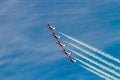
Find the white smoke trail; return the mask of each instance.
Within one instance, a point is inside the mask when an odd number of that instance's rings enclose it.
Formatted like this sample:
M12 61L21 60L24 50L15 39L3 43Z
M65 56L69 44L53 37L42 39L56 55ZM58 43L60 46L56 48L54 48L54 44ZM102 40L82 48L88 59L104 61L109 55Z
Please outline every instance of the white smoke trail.
M72 37L61 32L59 32L59 33L68 38L86 47L104 56L117 62L120 63L120 60L102 51L87 44Z
M101 64L95 61L84 56L73 50L69 49L72 53L74 53L79 56L94 64L102 68L103 69L107 70L107 71L112 73L119 77L120 77L120 74L109 68L104 66L104 65Z
M102 74L103 74L108 77L113 79L114 80L120 80L120 79L117 78L111 75L110 75L107 73L101 70L96 68L93 66L92 66L89 64L85 62L84 62L81 60L75 57L74 57L76 60L89 67L93 69Z
M81 50L81 51L86 53L94 58L95 58L104 63L120 71L120 67L117 66L101 58L94 54L83 49L78 46L73 44L66 41L64 42L66 42L70 45L80 50Z
M93 73L102 78L106 80L111 80L111 79L103 74L101 74L98 72L85 66L81 65L80 66Z

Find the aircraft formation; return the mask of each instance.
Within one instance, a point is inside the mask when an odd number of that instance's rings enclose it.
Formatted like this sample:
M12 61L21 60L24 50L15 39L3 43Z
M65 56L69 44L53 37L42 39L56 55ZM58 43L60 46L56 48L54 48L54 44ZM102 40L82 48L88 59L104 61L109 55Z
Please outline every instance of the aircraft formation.
M93 73L106 80L120 80L120 66L117 65L120 63L120 59L117 58L109 54L94 47L75 38L61 32L58 33L65 37L75 42L80 45L82 46L78 46L68 41L65 41L66 43L74 48L75 48L80 51L86 54L86 56L80 53L69 48L67 50L66 45L67 44L63 44L61 40L61 35L60 37L57 33L56 35L56 28L50 25L51 24L46 24L46 26L51 32L51 36L56 39L56 44L60 46L61 50L61 53L64 53L67 57L67 59L73 63L77 62L76 61L81 64L78 64L85 69ZM83 46L88 49L89 50L87 50L83 48L80 47ZM118 64L114 64L113 61L117 63ZM83 60L79 59L80 56ZM99 54L102 56L97 55ZM104 56L105 58L105 59L103 58ZM77 56L74 56L75 55ZM89 56L91 57L88 57Z
M57 29L49 24L46 24L46 27L50 30L51 30L52 33L51 34L52 37L56 39L57 42L55 43L60 46L62 50L60 51L63 53L67 56L67 59L73 63L75 63L77 61L71 57L71 53L69 52L63 47L67 46L64 44L58 39L62 38L54 32L55 29Z

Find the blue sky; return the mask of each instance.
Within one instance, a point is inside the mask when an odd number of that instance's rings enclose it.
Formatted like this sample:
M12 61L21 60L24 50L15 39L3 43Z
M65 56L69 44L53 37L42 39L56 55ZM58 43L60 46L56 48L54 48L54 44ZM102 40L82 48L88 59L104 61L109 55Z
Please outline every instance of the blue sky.
M51 32L47 29L46 29L44 24L49 23L56 27L57 30L60 31L80 40L93 46L104 51L117 58L120 59L120 1L118 0L62 0L9 0L1 0L0 3L0 59L0 80L74 80L105 80L101 78L79 66L79 64L78 63L74 64L71 63L67 60L65 55L60 52L60 47L55 44L55 39L49 36ZM63 41L64 40L69 40L66 38L61 36ZM120 64L114 63L119 66L120 66Z

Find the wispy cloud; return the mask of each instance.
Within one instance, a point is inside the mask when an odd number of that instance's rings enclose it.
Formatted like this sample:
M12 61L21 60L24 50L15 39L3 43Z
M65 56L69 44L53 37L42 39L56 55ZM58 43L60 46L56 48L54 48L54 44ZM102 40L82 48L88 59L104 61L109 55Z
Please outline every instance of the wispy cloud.
M6 15L6 13L10 11L10 9L14 7L18 2L19 4L19 0L10 0L12 1L8 0L6 1L4 1L0 3L1 4L0 7L1 8L0 12L0 16L5 15Z

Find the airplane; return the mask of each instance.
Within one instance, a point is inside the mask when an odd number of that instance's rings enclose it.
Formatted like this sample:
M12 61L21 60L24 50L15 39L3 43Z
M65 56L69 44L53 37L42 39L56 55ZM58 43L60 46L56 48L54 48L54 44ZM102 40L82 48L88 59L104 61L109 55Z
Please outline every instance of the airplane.
M58 44L61 48L62 46L62 48L66 46L67 45L63 44L59 41L57 41L56 44Z
M46 27L52 31L53 30L55 30L55 27L53 27L49 24L46 24Z
M77 62L76 61L75 59L72 59L69 55L67 59L73 63Z
M52 36L57 39L59 39L61 37L57 35L53 32L51 35Z
M65 53L67 56L70 55L70 52L68 52L64 49L62 49L61 52Z

